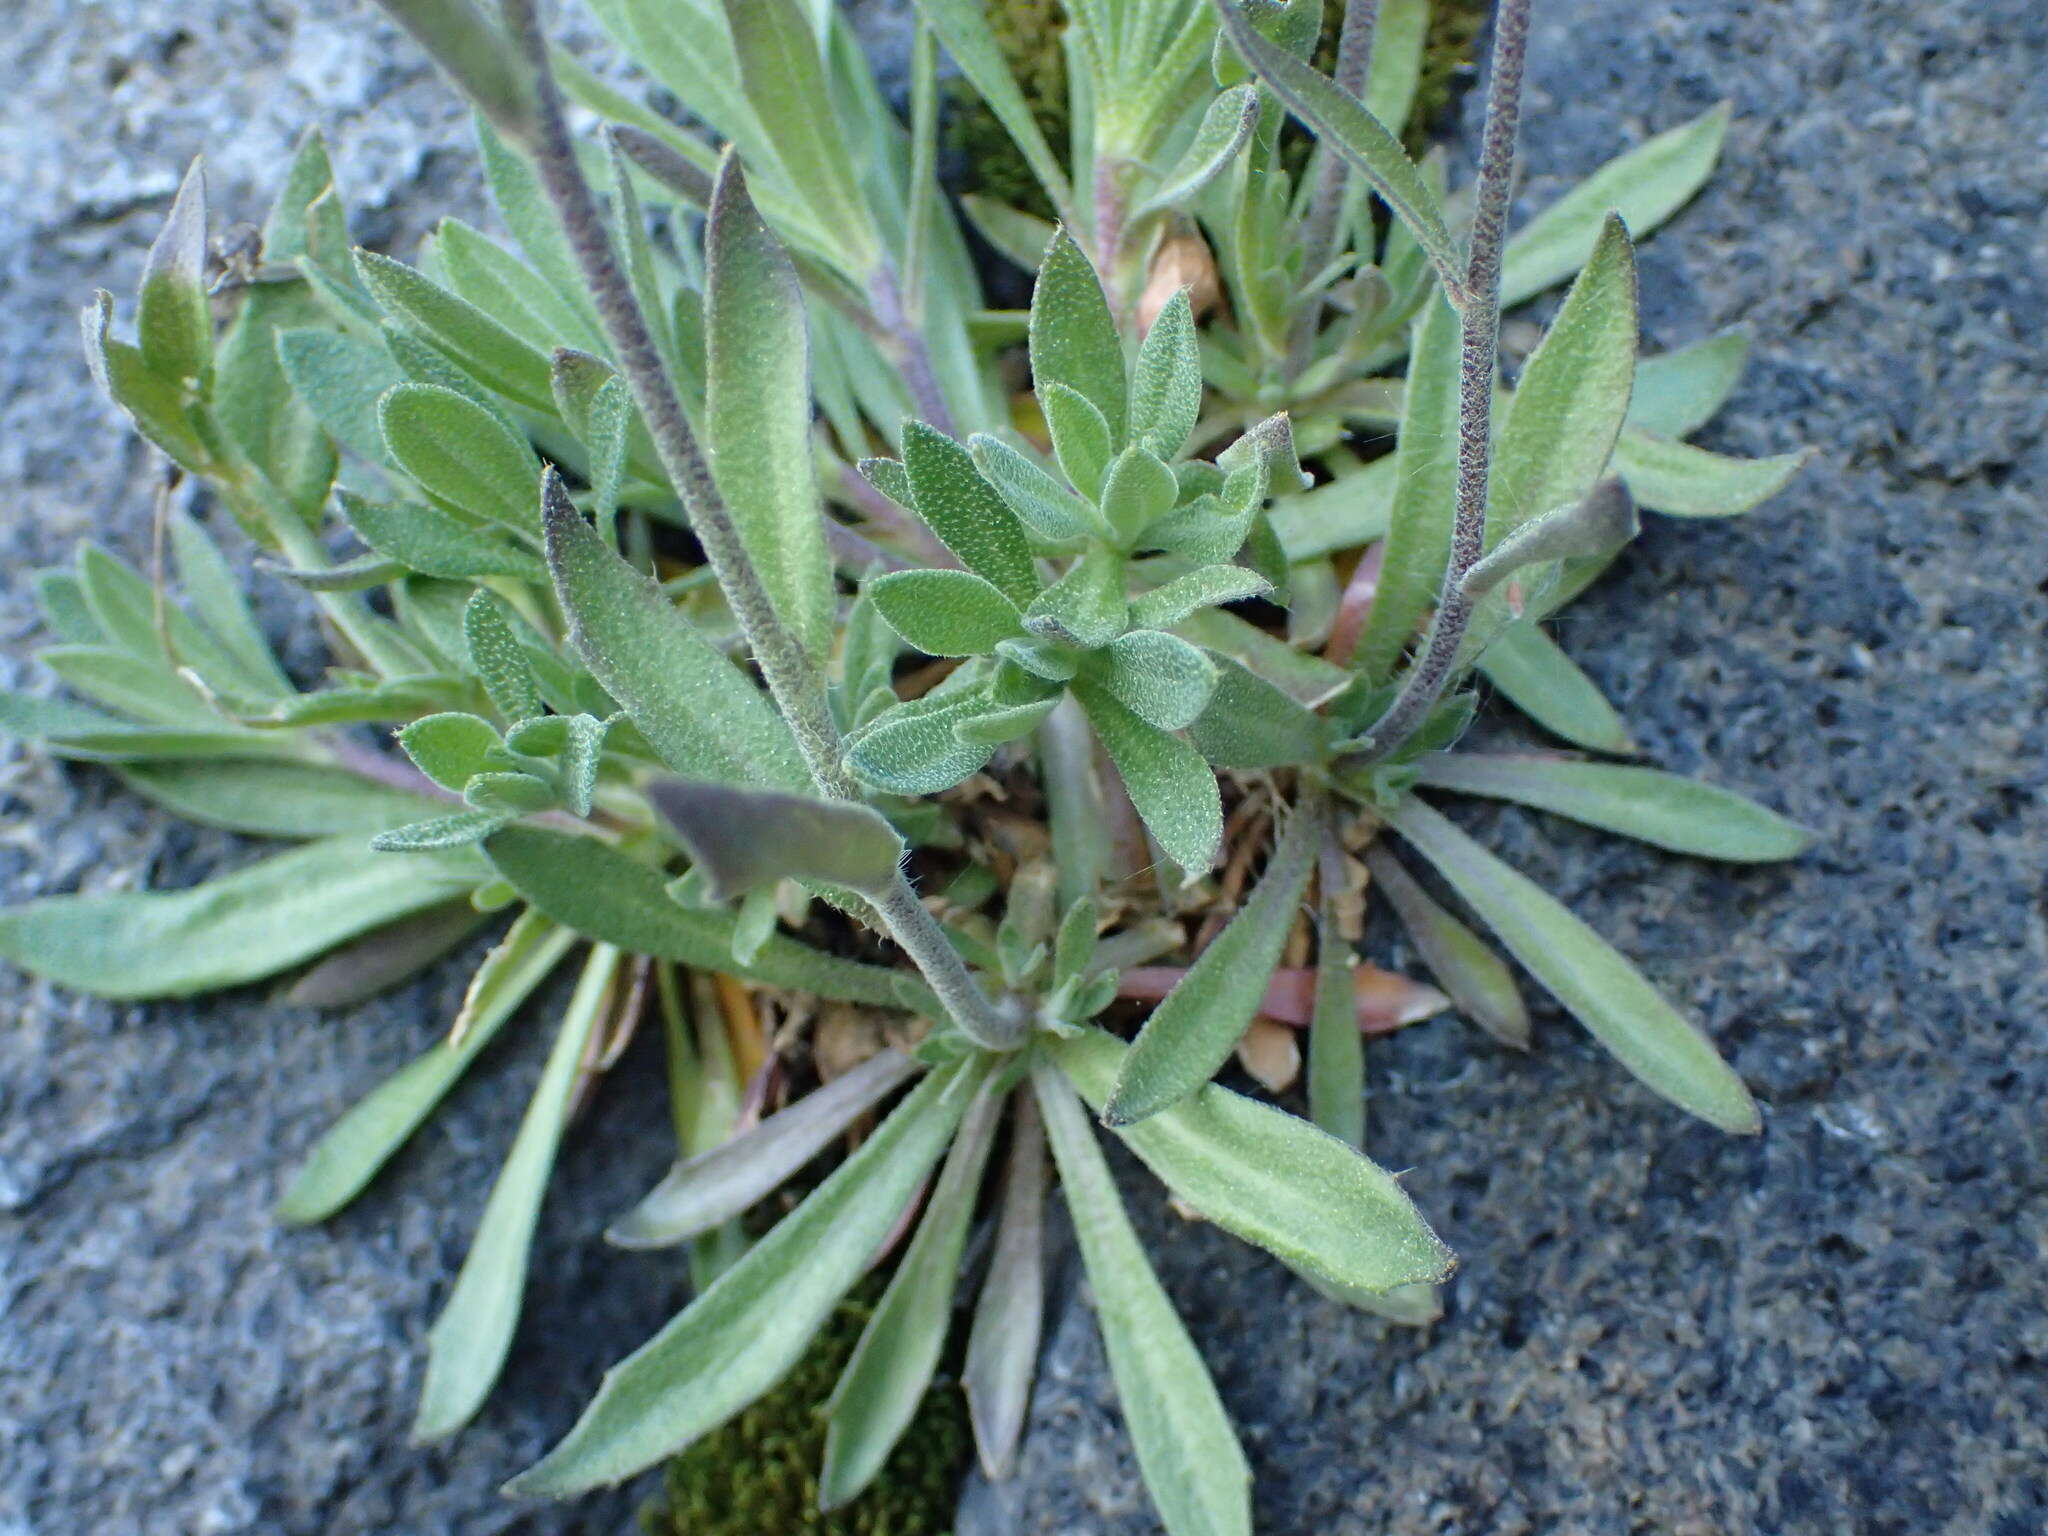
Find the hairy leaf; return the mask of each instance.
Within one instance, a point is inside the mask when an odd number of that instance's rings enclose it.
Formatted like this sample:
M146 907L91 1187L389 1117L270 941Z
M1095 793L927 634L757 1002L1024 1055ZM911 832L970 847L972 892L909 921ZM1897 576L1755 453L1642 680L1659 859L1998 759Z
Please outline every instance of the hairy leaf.
M909 645L932 656L961 657L990 654L1001 640L1022 634L1022 617L1016 605L993 584L969 572L932 569L899 572L870 579L862 588L888 625Z
M1103 688L1140 718L1161 730L1174 731L1190 726L1209 703L1217 685L1218 669L1198 647L1162 631L1140 629L1123 634L1108 645L1100 678Z
M478 519L531 533L539 526L538 463L527 443L509 430L498 417L452 390L429 384L405 383L392 387L379 402L379 421L392 459L431 496Z
M1376 845L1365 852L1374 888L1387 898L1431 972L1461 1012L1503 1043L1526 1050L1530 1037L1530 1020L1520 992L1505 963L1470 929L1435 902L1392 855Z
M1099 687L1079 680L1074 689L1150 834L1190 880L1206 872L1215 861L1222 839L1221 802L1214 776L1199 752L1177 737L1150 725Z
M596 1397L562 1442L508 1486L513 1494L563 1496L620 1481L679 1450L734 1415L775 1384L799 1357L813 1332L858 1277L946 1145L967 1105L965 1089L985 1068L967 1062L933 1072L832 1175L652 1340L607 1373Z
M685 779L665 778L652 781L645 789L650 803L681 840L707 879L710 898L722 902L786 878L812 879L875 895L893 885L904 850L902 839L878 812L854 802Z
M1166 629L1178 624L1198 610L1267 595L1272 591L1272 583L1259 574L1239 566L1217 564L1200 567L1130 601L1129 620L1135 628Z
M1622 720L1597 687L1537 624L1526 619L1505 626L1477 661L1480 672L1519 709L1543 727L1579 745L1607 753L1625 755L1635 751Z
M1615 467L1632 494L1645 508L1672 516L1721 517L1744 514L1781 490L1813 454L1811 449L1754 460L1732 458L1630 429L1622 433L1614 454Z
M1022 1086L1012 1093L1011 1141L998 1208L993 1249L973 1317L962 1376L981 1465L991 1480L1009 1476L1023 1430L1043 1325L1045 1269L1043 1209L1046 1191L1045 1143L1042 1125L1031 1090Z
M1386 813L1393 828L1437 868L1518 960L1631 1072L1655 1092L1724 1130L1744 1135L1760 1129L1760 1115L1746 1088L1696 1026L1678 1014L1629 961L1530 880L1503 864L1432 809L1410 797Z
M441 804L434 799L384 785L339 768L298 761L138 762L120 769L122 779L150 800L191 821L253 834L305 838L342 834L367 835L420 818Z
M917 514L964 565L990 582L1020 608L1028 604L1041 587L1023 527L1002 497L978 470L968 450L942 432L915 420L906 422L903 429L903 462Z
M1174 165L1164 173L1131 214L1132 222L1188 205L1192 198L1229 166L1252 135L1259 122L1260 102L1257 88L1245 83L1227 88L1211 100L1191 140Z
M1321 760L1328 744L1324 720L1290 694L1230 658L1210 657L1217 670L1217 683L1205 709L1188 728L1189 739L1211 765L1222 768L1255 770L1311 764Z
M1746 332L1733 327L1669 353L1638 360L1627 420L1628 425L1661 437L1682 438L1699 429L1720 410L1736 386L1747 359L1750 341Z
M1170 460L1183 449L1198 420L1202 393L1202 376L1194 322L1187 289L1175 293L1159 313L1138 352L1131 398L1131 433L1134 441L1144 443L1163 459Z
M1132 1126L1179 1103L1204 1085L1229 1057L1259 1009L1305 891L1321 832L1322 817L1313 811L1297 810L1291 817L1250 896L1146 1022L1125 1058L1102 1115L1112 1127Z

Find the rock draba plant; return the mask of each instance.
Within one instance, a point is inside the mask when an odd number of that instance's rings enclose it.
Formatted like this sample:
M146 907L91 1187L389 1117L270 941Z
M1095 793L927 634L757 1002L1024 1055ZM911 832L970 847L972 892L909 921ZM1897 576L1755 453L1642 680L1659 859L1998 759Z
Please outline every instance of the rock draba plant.
M1499 798L1708 858L1783 859L1806 834L1743 798L1624 762L1457 751L1482 676L1553 732L1610 757L1630 750L1616 715L1540 627L1638 533L1637 509L1724 516L1755 506L1798 461L1729 461L1683 443L1734 387L1739 336L1639 361L1632 240L1698 186L1720 143L1718 112L1628 154L1507 239L1528 0L1500 7L1477 181L1465 198L1399 147L1428 12L1413 0L1348 8L1333 79L1311 67L1319 5L1075 2L1067 35L1074 133L1062 157L1030 116L979 5L922 4L907 130L890 114L837 12L792 0L597 0L606 28L721 141L657 116L549 47L533 0L384 0L478 107L481 152L517 253L450 219L414 265L355 249L322 145L304 142L252 260L210 281L201 177L189 176L147 264L130 343L104 295L85 315L88 353L110 394L320 608L344 665L307 690L278 666L211 537L164 506L169 573L149 579L96 548L40 579L52 670L85 703L0 695L0 724L195 819L298 844L189 891L53 896L0 914L0 955L61 984L118 997L184 996L306 966L291 995L328 1005L392 984L509 909L446 1040L376 1090L320 1141L281 1202L287 1220L322 1220L358 1194L549 976L583 946L578 984L431 1342L418 1434L453 1434L481 1407L513 1344L538 1208L568 1119L648 1011L663 1020L676 1108L677 1166L609 1235L622 1246L687 1246L697 1299L609 1376L577 1425L512 1491L566 1496L655 1466L771 1393L871 1265L894 1265L826 1404L820 1504L846 1507L876 1479L938 1376L955 1306L972 1296L962 1372L978 1454L995 1477L1013 1465L1040 1339L1043 1200L1058 1174L1142 1472L1172 1532L1248 1531L1248 1469L1217 1395L1126 1217L1091 1118L1124 1142L1184 1208L1268 1249L1330 1296L1421 1320L1451 1260L1395 1180L1364 1156L1364 1037L1452 1007L1517 1045L1529 1021L1510 968L1381 839L1390 830L1623 1065L1659 1095L1731 1132L1755 1130L1757 1107L1702 1032L1572 914L1433 809L1433 792ZM934 171L936 43L942 43L1016 140L1060 222L988 203L976 221L1037 271L1028 314L988 312ZM1213 1082L1234 1052L1258 1067L1277 1020L1307 1030L1308 1121ZM1385 896L1442 991L1356 962L1365 890ZM1509 389L1500 381L1500 310L1569 277L1570 291ZM831 1148L852 1149L765 1232L744 1220ZM567 96L606 122L594 140L571 133ZM1309 156L1281 153L1289 115L1314 130ZM390 728L402 759L357 733Z

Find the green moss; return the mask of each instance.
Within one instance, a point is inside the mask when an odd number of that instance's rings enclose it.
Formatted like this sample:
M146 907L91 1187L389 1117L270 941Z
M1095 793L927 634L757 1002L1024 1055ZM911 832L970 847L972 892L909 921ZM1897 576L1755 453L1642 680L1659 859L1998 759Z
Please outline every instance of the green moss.
M661 1499L642 1513L646 1536L943 1536L951 1527L959 1482L972 1448L964 1397L953 1381L935 1383L874 1485L856 1502L825 1515L816 1510L817 1481L825 1440L823 1408L868 1319L876 1287L866 1299L845 1302L820 1331L810 1349L779 1387L717 1432L696 1443L668 1465Z
M1492 8L1490 0L1432 0L1417 93L1406 131L1407 146L1413 154L1423 153L1449 108L1475 81L1479 35Z
M988 18L1020 89L1047 137L1056 148L1065 145L1070 129L1065 53L1060 42L1067 20L1061 0L1001 0L989 7ZM981 192L1051 219L1052 206L1004 128L964 81L955 84L946 135L948 146L962 158L968 171L965 190Z

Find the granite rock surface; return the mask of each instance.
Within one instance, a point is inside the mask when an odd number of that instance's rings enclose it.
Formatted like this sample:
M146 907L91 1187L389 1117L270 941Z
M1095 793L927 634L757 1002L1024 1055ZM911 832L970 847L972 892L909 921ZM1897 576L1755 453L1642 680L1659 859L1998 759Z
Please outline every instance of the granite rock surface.
M1646 337L1670 347L1738 322L1755 337L1753 369L1705 443L1750 455L1815 444L1821 456L1783 498L1741 523L1656 523L1625 564L1564 618L1561 637L1621 704L1649 760L1756 794L1825 834L1797 867L1736 872L1655 854L1520 813L1473 815L1488 840L1618 942L1717 1036L1767 1106L1763 1137L1731 1142L1652 1101L1552 1011L1527 1058L1447 1021L1375 1048L1371 1137L1463 1259L1435 1328L1409 1332L1331 1306L1242 1244L1178 1222L1142 1175L1126 1189L1248 1445L1259 1529L1272 1535L1801 1532L2018 1536L2048 1527L2048 1279L2044 740L2048 321L2048 19L2027 0L1932 8L1897 0L1686 0L1649 11L1621 0L1545 0L1535 34L1524 212L1628 144L1729 96L1738 116L1714 185L1642 250ZM564 1149L514 1366L478 1425L447 1447L407 1445L423 1343L546 1046L543 1005L365 1199L325 1230L287 1233L268 1214L296 1157L340 1110L435 1036L463 974L452 967L375 1004L337 1015L284 1008L266 990L147 1008L85 1001L0 974L0 1536L624 1532L630 1497L535 1511L500 1502L495 1485L565 1427L607 1363L644 1338L683 1296L672 1264L604 1250L597 1229L664 1161L652 1072L623 1073ZM88 533L147 558L149 462L85 377L72 317L94 286L125 295L185 160L205 149L220 218L257 218L284 152L308 121L328 130L361 239L401 251L440 213L484 217L461 116L411 52L359 4L25 0L0 38L0 175L12 215L0 229L0 684L39 686L24 576ZM1153 1533L1079 1278L1062 1278L1025 1463L1013 1483L968 1490L962 1536ZM107 777L0 749L0 898L193 880L255 851L148 810ZM254 583L295 667L318 669L318 637L262 582Z

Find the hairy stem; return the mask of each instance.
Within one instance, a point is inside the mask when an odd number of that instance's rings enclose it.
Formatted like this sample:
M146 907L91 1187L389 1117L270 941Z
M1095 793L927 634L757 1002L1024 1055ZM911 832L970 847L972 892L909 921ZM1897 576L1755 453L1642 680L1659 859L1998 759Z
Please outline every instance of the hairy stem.
M1464 591L1464 578L1483 555L1490 460L1491 409L1498 348L1501 261L1514 164L1531 0L1502 0L1495 18L1491 79L1481 149L1461 327L1459 458L1454 525L1445 582L1423 652L1410 669L1396 701L1366 735L1365 760L1380 761L1396 750L1422 725L1449 682L1474 604Z
M1348 164L1326 145L1319 153L1315 184L1302 234L1303 279L1314 279L1336 255L1338 228L1350 178ZM1362 99L1369 78L1379 0L1346 0L1333 83L1353 99ZM1319 294L1296 317L1288 363L1289 378L1297 377L1308 364L1324 304Z
M618 259L576 155L535 0L502 0L507 31L532 73L536 101L531 146L535 167L598 309L601 321L662 462L770 689L821 792L831 798L856 799L858 789L844 767L842 741L829 707L824 678L778 618L715 483ZM887 930L923 974L957 1024L977 1043L991 1049L1014 1049L1023 1039L1027 1022L998 1012L900 871L894 888L873 903Z

